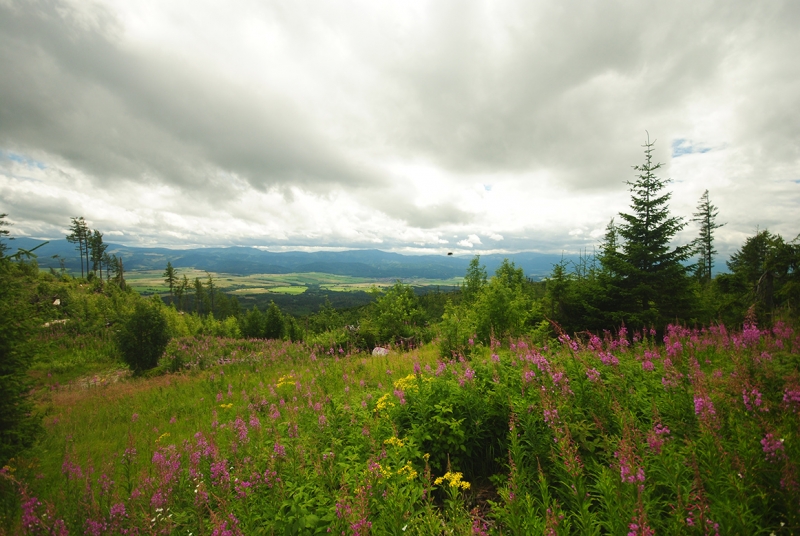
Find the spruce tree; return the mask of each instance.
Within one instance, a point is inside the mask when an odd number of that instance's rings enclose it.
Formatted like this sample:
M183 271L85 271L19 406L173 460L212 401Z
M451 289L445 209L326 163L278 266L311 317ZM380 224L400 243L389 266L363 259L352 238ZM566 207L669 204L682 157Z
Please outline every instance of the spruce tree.
M178 306L182 311L185 310L184 296L190 287L190 284L185 273L180 283L177 287L175 293L178 299Z
M713 246L714 239L713 234L714 230L723 226L725 224L716 224L716 218L718 215L718 208L710 202L708 189L704 193L701 197L697 208L697 212L693 213L692 221L700 224L700 232L698 237L694 242L694 252L700 257L696 266L696 275L700 281L707 283L711 281L713 265L713 257L717 252Z
M211 314L214 314L215 308L214 304L215 292L216 288L213 277L210 273L206 271L207 277L207 283L208 295L210 302L210 310Z
M690 301L686 267L682 264L690 258L691 246L672 247L670 243L678 232L686 226L681 217L670 216L668 203L672 195L662 191L671 180L658 178L655 173L663 164L653 162L654 142L650 142L648 137L645 147L645 163L633 167L638 173L636 180L628 183L630 187L632 214L620 213L621 223L616 228L619 237L624 240L621 249L610 267L616 271L622 309L629 322L641 326L657 324L659 328L677 316L685 317Z
M102 265L105 252L108 247L108 245L103 242L103 234L97 230L92 231L94 232L87 234L87 240L90 252L90 256L92 263L92 267L93 273L100 269L100 276L102 281Z
M203 285L199 277L196 277L194 282L195 298L195 304L196 312L198 316L201 314L201 304L204 300L205 296Z
M164 274L163 273L165 283L168 285L170 294L170 300L171 304L174 304L174 290L177 280L177 276L173 267L170 261L168 261Z
M88 250L89 232L88 227L83 217L72 217L70 228L71 233L65 237L69 243L77 244L77 250L78 248L81 267L81 277L84 278L84 257L87 256L86 269L88 276Z

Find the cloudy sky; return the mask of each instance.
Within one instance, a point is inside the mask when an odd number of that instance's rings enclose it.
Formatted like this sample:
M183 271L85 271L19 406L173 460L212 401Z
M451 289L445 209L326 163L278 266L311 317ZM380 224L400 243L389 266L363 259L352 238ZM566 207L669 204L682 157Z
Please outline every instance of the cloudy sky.
M518 251L575 252L597 244L609 219L629 206L628 186L649 131L662 178L671 178L672 212L689 219L706 188L726 225L717 232L718 250L728 254L761 227L795 238L800 228L800 1L742 0L653 2L493 0L416 1L194 0L0 0L0 212L8 213L13 236L63 237L71 216L83 216L110 241L131 245L258 245L274 250L313 248L375 248L405 253ZM698 231L691 222L676 241L690 241Z

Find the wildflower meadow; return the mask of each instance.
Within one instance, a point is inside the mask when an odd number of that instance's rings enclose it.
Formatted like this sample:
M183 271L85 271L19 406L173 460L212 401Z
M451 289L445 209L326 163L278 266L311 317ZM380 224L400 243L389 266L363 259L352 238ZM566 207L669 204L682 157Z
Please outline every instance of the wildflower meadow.
M307 534L550 534L698 534L792 534L800 531L800 375L798 371L799 332L780 322L765 330L750 322L738 331L719 325L700 330L670 325L662 336L651 330L569 335L563 332L543 343L523 338L472 344L470 354L441 359L437 341L414 349L375 356L341 347L310 346L300 342L230 339L213 336L172 338L158 366L163 374L105 379L82 386L42 382L33 395L45 417L43 438L0 470L0 503L3 530L9 534L41 535L172 534L194 535Z

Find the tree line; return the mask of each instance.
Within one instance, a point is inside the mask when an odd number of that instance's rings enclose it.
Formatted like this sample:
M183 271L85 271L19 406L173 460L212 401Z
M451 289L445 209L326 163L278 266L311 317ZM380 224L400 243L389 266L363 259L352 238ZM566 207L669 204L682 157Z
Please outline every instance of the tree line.
M673 246L673 238L689 224L685 219L672 215L669 208L670 193L664 191L669 181L658 178L655 172L662 166L652 161L653 144L647 140L643 165L633 167L639 174L629 185L631 194L630 212L621 213L610 221L596 256L587 257L570 266L566 263L557 264L547 282L546 313L569 331L612 329L622 326L661 329L671 321L703 326L715 323L740 324L748 311L762 322L770 322L779 315L796 317L800 292L799 279L800 247L796 238L790 242L764 229L747 239L741 249L734 253L726 264L729 272L714 275L714 232L725 224L718 222L719 211L705 190L691 219L700 226L698 236L691 244Z

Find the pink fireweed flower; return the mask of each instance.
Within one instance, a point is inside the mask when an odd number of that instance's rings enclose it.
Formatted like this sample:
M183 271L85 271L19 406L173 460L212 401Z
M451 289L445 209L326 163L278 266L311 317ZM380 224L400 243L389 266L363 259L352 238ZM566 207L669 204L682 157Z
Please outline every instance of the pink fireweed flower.
M742 332L742 341L746 347L752 347L757 346L760 341L761 333L757 326L752 323L746 323Z
M281 458L286 456L286 451L285 446L281 445L280 443L276 442L274 445L273 451L274 455Z
M619 359L613 355L609 352L599 352L598 356L603 364L609 366L619 366Z
M574 351L578 351L578 346L576 342L571 340L571 338L566 333L559 335L558 339L563 345L567 346Z
M523 381L526 383L531 383L535 380L536 376L536 375L535 371L531 370L525 370L523 374Z
M257 415L254 413L250 414L249 425L252 428L257 430L261 428L261 424L259 419Z
M713 417L716 413L713 404L710 399L707 395L694 395L694 404L695 414L702 417Z
M656 534L654 530L645 524L640 526L639 524L635 523L631 523L629 526L629 531L627 536L653 536Z
M124 461L129 463L134 460L137 455L137 451L135 447L129 447L124 450L122 457Z
M62 473L70 480L74 480L81 479L83 476L81 466L73 462L70 456L67 456L64 461L62 465Z
M117 518L122 518L126 517L126 509L124 503L116 503L110 507L110 518L113 520Z
M634 461L627 456L618 452L615 452L615 457L619 459L620 476L623 483L635 483L637 482L642 483L645 481L645 476L643 468L635 466Z
M248 433L247 426L243 419L237 416L237 417L233 424L234 430L236 431L238 439L242 444L248 441Z
M793 411L797 411L800 406L800 388L786 388L784 392L783 403L787 406L792 407Z
M138 420L139 416L139 414L137 413L133 413L131 417L131 421L134 422L135 422Z
M327 419L325 415L321 413L318 418L318 424L320 428L324 428L327 424Z
M784 459L785 455L784 448L784 442L783 438L779 439L775 438L772 433L767 433L765 437L761 441L762 449L765 454L767 461L778 461Z
M665 436L667 436L671 433L669 429L658 422L653 429L648 432L647 440L649 448L657 454L659 454L665 441Z
M544 409L543 414L544 419L545 423L554 423L558 421L558 409Z
M526 356L526 359L535 365L536 365L540 372L550 372L550 363L545 357L538 353L533 353L535 354Z
M680 341L676 341L672 342L665 341L666 351L667 349L667 354L670 358L675 357L682 353L683 347Z
M281 417L280 412L276 406L275 404L271 404L270 408L270 412L269 415L271 419L276 420L280 418Z
M586 375L590 382L596 382L600 380L600 372L598 371L594 368L591 368L586 371Z
M759 409L763 412L767 412L769 411L767 407L762 407L762 394L756 388L752 388L749 393L746 389L742 389L742 397L744 405L747 411L754 411L754 407Z
M469 367L466 367L464 371L463 377L467 382L471 382L474 380L475 376L475 371Z
M230 481L230 475L228 471L228 461L225 459L219 461L211 463L210 470L212 483L215 485L219 485Z
M625 347L629 346L629 342L627 338L628 329L624 326L623 325L619 330L618 333L618 339L620 346L624 346Z

